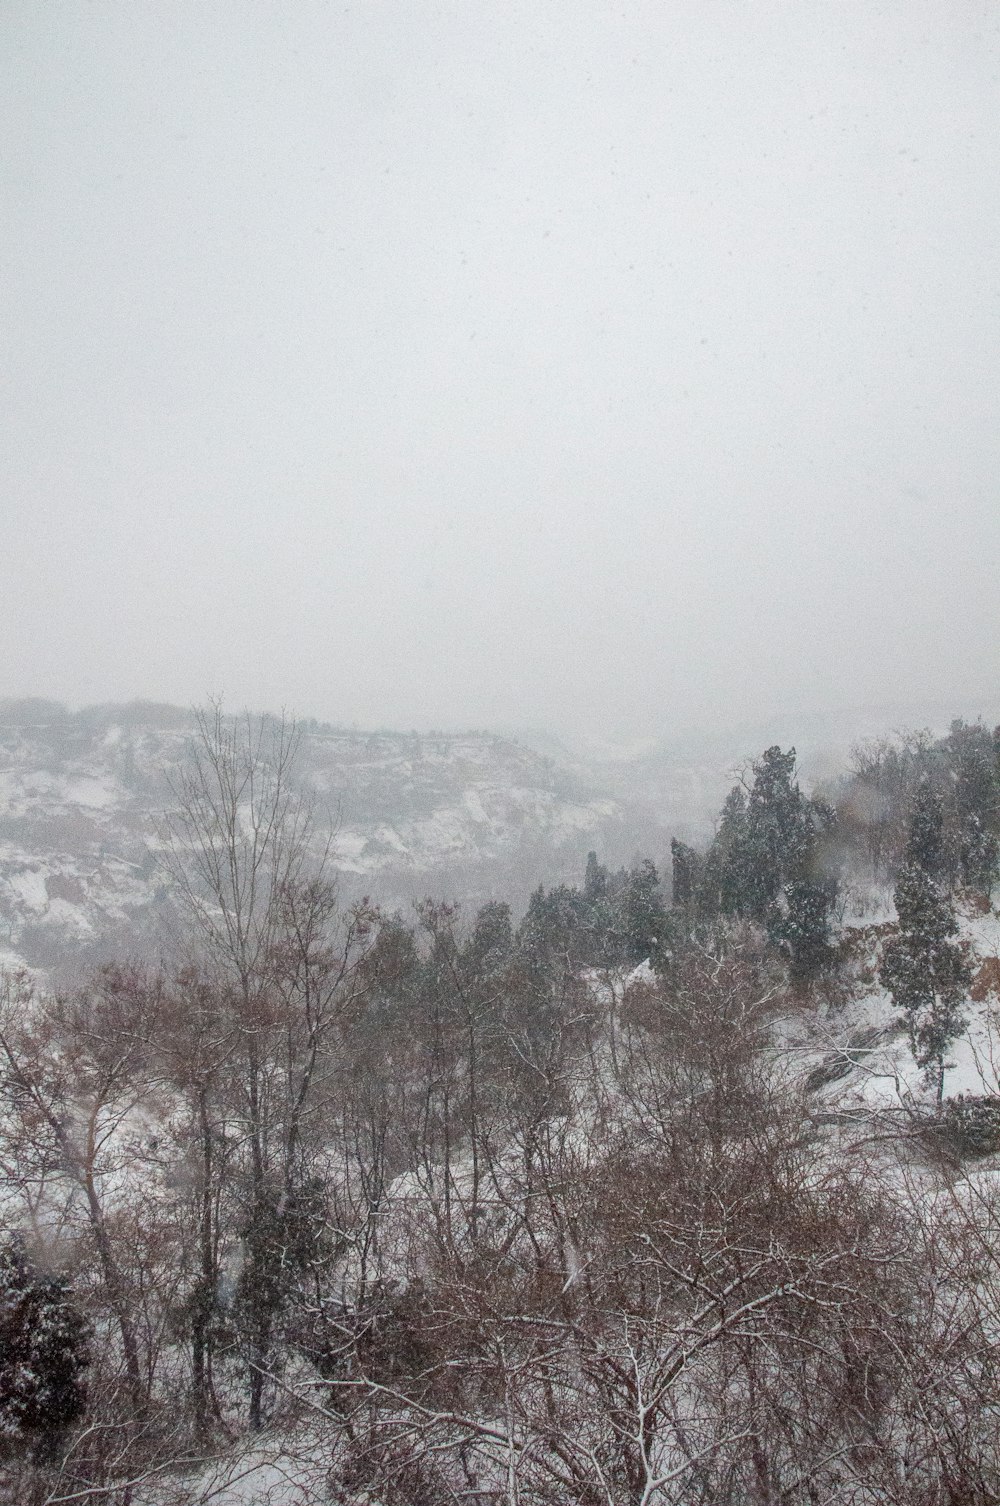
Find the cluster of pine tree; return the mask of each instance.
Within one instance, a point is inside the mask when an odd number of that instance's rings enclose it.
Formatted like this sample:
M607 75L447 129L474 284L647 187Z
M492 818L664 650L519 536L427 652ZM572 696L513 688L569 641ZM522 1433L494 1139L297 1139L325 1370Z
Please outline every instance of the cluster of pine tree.
M538 947L563 953L577 966L609 967L634 966L647 959L657 960L662 954L671 928L655 864L647 858L633 867L611 872L590 852L582 888L562 884L547 891L542 886L533 893L517 937L527 949Z
M965 1023L961 1011L971 979L971 970L956 938L958 929L947 881L948 869L945 850L943 800L929 781L919 786L911 811L907 848L894 892L899 934L887 945L879 977L904 1014L915 1059L935 1077L939 1107L943 1096L946 1051ZM983 870L976 868L977 883L983 882Z
M833 858L836 814L825 800L803 796L795 775L795 749L785 752L773 745L753 765L750 781L735 786L724 804L715 838L704 856L676 839L672 842L673 902L691 927L704 927L727 917L748 920L765 928L773 943L786 953L793 981L805 984L831 962L830 917L837 895L837 878Z
M940 804L940 852L935 856L936 877L951 887L958 884L987 898L998 875L1000 859L1000 730L956 720L946 736L935 740L924 732L871 741L854 749L853 770L837 796L839 841L851 866L865 865L875 883L893 881L908 858L911 818L919 790L931 788Z

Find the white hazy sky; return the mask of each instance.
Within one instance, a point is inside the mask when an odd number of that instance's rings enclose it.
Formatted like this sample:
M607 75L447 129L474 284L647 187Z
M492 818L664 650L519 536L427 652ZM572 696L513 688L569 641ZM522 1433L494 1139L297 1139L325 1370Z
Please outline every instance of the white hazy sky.
M262 3L258 0L0 0L3 434L0 458L0 694L201 701L206 694L348 722L440 726L526 723L642 733L769 712L933 696L955 704L996 691L1000 661L1000 7L995 0L451 0Z

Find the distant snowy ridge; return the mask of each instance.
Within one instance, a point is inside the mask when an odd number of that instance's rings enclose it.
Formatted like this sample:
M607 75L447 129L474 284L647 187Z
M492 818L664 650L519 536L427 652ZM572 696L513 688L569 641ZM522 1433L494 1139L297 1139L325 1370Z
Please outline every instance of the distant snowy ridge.
M590 847L622 860L645 838L665 850L668 838L622 800L515 740L486 733L424 735L323 728L311 723L303 727L297 774L316 803L317 849L327 844L347 898L367 891L391 907L429 894L473 904L496 895L521 903L534 884L577 877ZM178 710L140 707L106 707L73 715L49 707L0 718L0 963L48 968L162 941L167 902L166 875L159 860L164 816L173 804L172 788L196 730L192 716Z

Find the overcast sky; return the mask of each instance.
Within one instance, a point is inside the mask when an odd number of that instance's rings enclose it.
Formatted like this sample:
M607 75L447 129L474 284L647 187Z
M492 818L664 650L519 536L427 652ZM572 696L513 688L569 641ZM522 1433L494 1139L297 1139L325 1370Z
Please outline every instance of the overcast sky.
M788 710L943 697L959 712L996 689L1000 664L1000 7L995 0L452 0L360 0L356 3L0 0L3 381L0 694L43 694L80 702L135 697L273 707L368 726L538 725L646 733Z

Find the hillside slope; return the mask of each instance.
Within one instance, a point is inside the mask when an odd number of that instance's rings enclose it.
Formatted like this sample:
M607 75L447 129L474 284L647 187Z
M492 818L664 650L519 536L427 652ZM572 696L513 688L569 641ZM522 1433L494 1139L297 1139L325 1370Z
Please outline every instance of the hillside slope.
M296 776L317 802L317 847L332 837L331 856L348 899L367 892L392 907L426 895L462 899L467 906L498 895L521 905L533 885L577 876L591 847L621 860L643 835L644 823L620 800L512 739L485 733L431 735L345 730L309 724L303 728ZM196 732L192 715L166 706L113 706L69 714L56 705L29 703L0 711L0 961L48 968L161 935L167 890L160 858L164 816L175 802L172 790Z

